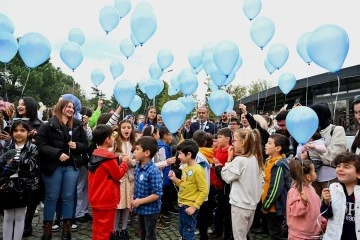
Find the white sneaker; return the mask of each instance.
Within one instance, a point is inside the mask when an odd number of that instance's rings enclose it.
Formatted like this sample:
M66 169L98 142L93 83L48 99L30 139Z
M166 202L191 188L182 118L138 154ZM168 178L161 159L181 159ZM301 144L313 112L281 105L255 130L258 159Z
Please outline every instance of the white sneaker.
M58 231L60 227L58 224L53 224L52 229L53 232Z
M34 215L36 218L39 214L39 212L36 208Z
M38 206L39 209L44 209L44 205L43 202L40 202L40 204Z
M71 226L71 230L74 231L76 231L78 229L78 225L76 224L72 224Z
M212 228L210 226L207 231L208 234L212 234L213 232Z
M199 235L200 233L198 229L195 231L195 235Z

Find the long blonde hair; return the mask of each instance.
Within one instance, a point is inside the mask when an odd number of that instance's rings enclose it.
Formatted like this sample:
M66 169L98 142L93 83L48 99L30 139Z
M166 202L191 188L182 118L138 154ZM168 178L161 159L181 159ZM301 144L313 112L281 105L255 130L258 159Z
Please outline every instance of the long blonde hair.
M261 137L260 133L257 129L253 130L247 129L242 128L235 131L234 136L235 134L244 141L243 151L241 153L242 156L248 157L252 155L256 157L258 163L259 169L261 172L264 168L263 157L261 147Z

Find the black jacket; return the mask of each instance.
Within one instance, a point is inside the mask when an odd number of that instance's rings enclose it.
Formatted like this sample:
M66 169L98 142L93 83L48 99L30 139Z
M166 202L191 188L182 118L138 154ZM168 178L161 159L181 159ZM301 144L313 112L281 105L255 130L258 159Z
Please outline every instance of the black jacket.
M53 116L48 122L43 124L38 130L35 140L38 147L39 155L39 162L41 170L44 174L48 175L52 175L57 167L60 165L62 166L67 165L73 166L73 156L77 155L85 154L87 150L87 141L86 134L79 120L74 119L72 130L72 138L67 132L67 128L60 124L56 116ZM69 155L69 151L68 142L71 140L76 143L76 149L70 151L70 158L68 161L62 162L59 159L62 153Z
M262 128L259 123L258 124L254 117L249 113L245 115L245 116L249 123L252 129L256 129L260 132L261 138L262 153L264 161L267 157L266 153L265 152L265 146L268 141L269 135L268 131Z

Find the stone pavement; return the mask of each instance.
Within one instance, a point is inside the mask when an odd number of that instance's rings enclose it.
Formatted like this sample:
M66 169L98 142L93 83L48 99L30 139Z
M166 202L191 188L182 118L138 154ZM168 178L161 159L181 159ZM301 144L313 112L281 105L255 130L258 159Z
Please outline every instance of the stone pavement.
M158 230L157 234L159 240L179 240L180 238L177 225L178 223L177 215L173 215L173 219L170 228L165 230ZM78 223L78 227L77 231L72 231L72 240L86 240L91 239L91 223ZM39 215L35 216L33 222L33 232L32 236L23 239L30 240L39 240L42 235L42 216L43 212L39 210ZM137 237L137 229L138 223L135 221L131 221L128 226L129 236L130 239L141 239ZM266 235L257 235L251 234L250 237L251 240L266 240L271 239ZM61 232L60 230L57 232L53 232L53 239L56 240L60 239ZM2 240L2 221L4 217L0 216L0 240ZM214 238L209 235L209 240L222 239L223 238Z

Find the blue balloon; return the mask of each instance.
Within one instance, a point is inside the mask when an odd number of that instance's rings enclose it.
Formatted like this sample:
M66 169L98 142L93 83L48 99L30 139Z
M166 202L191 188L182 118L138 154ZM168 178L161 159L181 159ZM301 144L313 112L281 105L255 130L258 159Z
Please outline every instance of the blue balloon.
M224 82L224 86L228 86L235 78L236 74L234 70L227 78L225 84Z
M203 70L203 65L202 64L195 69L194 70L195 73L197 74L202 71L200 70Z
M141 79L140 81L139 79L138 86L142 93L146 94L146 89L145 89L147 82L147 80L143 79Z
M264 60L264 65L267 70L268 71L270 75L277 69L272 65L271 64L268 59L267 56Z
M174 57L171 51L170 51L166 49L162 49L164 50L160 50L157 56L157 62L160 67L162 70L162 71L166 69L173 63Z
M203 59L203 57L200 50L194 50L189 53L188 60L192 68L195 69L199 67L202 63Z
M12 60L16 54L18 50L18 43L16 39L11 33L3 31L4 32L0 32L0 62L6 64Z
M19 45L19 53L26 66L31 69L32 69L40 65L49 59L51 51L51 47L50 43L42 34L34 32L33 32L25 34L23 37L20 38Z
M113 60L110 65L110 71L114 79L120 76L124 71L124 66L122 62L117 60Z
M183 104L180 102L176 100L172 100L167 102L166 102L162 108L161 113L161 115L165 125L171 133L173 133L177 132L184 122L186 117L186 110Z
M135 96L136 90L135 91L135 86L127 80L121 80L117 82L114 88L114 96L118 103L124 108L128 108L132 102Z
M164 88L164 86L165 86L163 81L159 79L154 80L153 78L153 81L159 81L160 85L160 89L158 90L157 95L161 94Z
M287 60L289 55L289 51L287 47L285 45L281 44L273 44L268 51L267 56L268 59L270 64L274 66L275 68L279 69L285 64Z
M60 56L62 60L70 69L74 71L82 62L83 60L83 54L80 45L76 42L70 41L63 44L60 50Z
M174 89L172 85L169 85L168 90L168 95L171 96L175 95L180 91L175 89Z
M135 112L141 107L142 103L142 99L137 95L135 95L134 98L129 107L132 112Z
M208 102L209 102L210 108L212 111L216 116L220 116L225 112L228 107L229 103L229 97L227 93L223 90L217 90L215 91L214 91L210 94Z
M96 87L97 87L104 81L105 77L105 76L102 70L100 69L94 69L91 74L91 79L93 83L95 86Z
M239 50L237 46L233 42L229 41L222 41L216 45L214 49L213 56L214 62L217 67L226 77L230 75L230 74L233 70L237 62L241 57L239 54Z
M215 44L211 43L205 43L202 48L201 53L203 58L206 58L204 57L210 54L211 56L213 53L213 49L214 51Z
M156 17L154 13L151 8L150 8L145 4L139 4L135 9L132 16L131 15L131 20L130 24L131 26L131 30L135 37L142 46L146 41L148 41L150 38L155 32L157 28L157 22Z
M254 19L259 13L262 7L262 0L244 0L243 5L243 9L244 13L246 16L250 21Z
M195 107L195 103L196 105L194 98L192 96L188 96L186 97L181 97L177 99L179 101L183 104L186 110L186 114L192 113L191 112Z
M7 32L11 34L15 33L14 32L14 25L11 19L5 15L1 13L0 14L0 32Z
M129 0L115 0L115 3L114 4L117 9L119 12L120 18L122 18L126 16L129 12L131 8L131 1Z
M130 38L132 42L135 47L135 48L139 46L140 46L140 44L133 34L134 33L131 33Z
M178 76L179 85L180 87L180 91L184 93L186 95L190 95L196 91L198 87L198 80L196 74L193 73L191 69L183 69Z
M272 38L274 34L275 30L275 26L272 20L267 17L258 17L252 24L250 30L250 34L253 41L257 46L261 48L261 50L267 45Z
M126 38L127 39L123 39L120 43L120 50L124 56L128 59L129 57L133 55L135 48L135 47L132 42L131 40Z
M229 100L229 104L226 110L225 110L227 113L231 113L234 109L234 101L233 96L232 96L228 94Z
M308 39L307 44L307 52L311 60L318 65L323 68L331 72L335 73L340 71L345 60L348 52L349 46L349 40L347 32L342 28L336 25L323 25L312 32Z
M299 55L309 66L312 61L309 56L307 52L307 42L309 37L311 33L305 33L298 39L296 47L297 47L297 51Z
M104 6L100 11L99 16L99 20L101 25L103 29L106 33L107 34L117 27L118 24L120 19L120 15L118 9L113 6Z
M71 41L78 43L81 47L85 41L85 37L84 34L82 30L78 28L73 28L75 29L71 29L68 35L68 40Z
M219 90L219 88L210 78L209 83L209 87L212 92Z
M279 78L278 81L278 85L281 91L286 95L295 87L296 83L296 77L291 73L282 73Z
M219 87L223 86L227 79L227 77L223 74L216 68L215 69L214 67L210 73L211 80Z
M154 79L158 79L162 76L163 72L162 70L156 62L155 62L151 64L150 63L149 69L149 73L151 78Z
M308 107L302 106L293 109L289 112L286 118L286 127L291 135L299 143L303 145L307 143L316 131L318 129L319 121L318 117L314 110Z
M179 91L180 89L179 81L178 80L178 76L177 74L173 74L170 81L171 85L175 90Z
M146 95L147 95L149 99L154 99L158 94L160 90L161 93L161 82L157 80L148 80L145 85L145 89Z
M204 70L207 75L210 75L211 71L215 68L217 69L216 65L215 64L213 59L213 55L212 54L208 54L204 57L203 62L203 66Z

